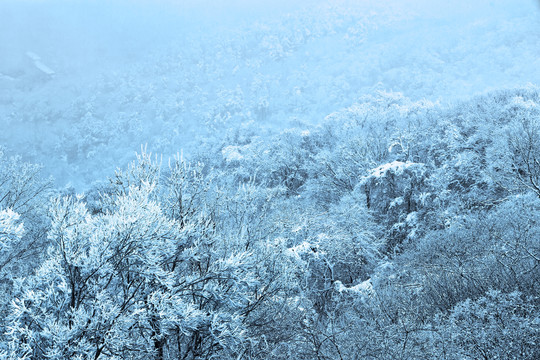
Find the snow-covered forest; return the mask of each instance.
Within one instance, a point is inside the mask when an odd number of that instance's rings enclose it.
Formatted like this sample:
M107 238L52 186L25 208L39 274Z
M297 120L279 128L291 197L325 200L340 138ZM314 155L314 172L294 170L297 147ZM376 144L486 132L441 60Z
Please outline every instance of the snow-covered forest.
M182 0L3 0L0 7L0 360L173 359L321 359L540 359L540 3L532 0L306 0L302 1Z

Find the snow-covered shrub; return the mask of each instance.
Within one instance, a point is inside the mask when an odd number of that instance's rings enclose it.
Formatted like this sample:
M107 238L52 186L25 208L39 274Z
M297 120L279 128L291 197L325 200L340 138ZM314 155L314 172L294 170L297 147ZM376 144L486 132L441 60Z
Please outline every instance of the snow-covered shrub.
M366 176L362 180L358 186L365 195L367 207L379 221L385 224L389 231L387 251L393 251L397 245L407 238L415 238L418 219L418 214L422 212L423 200L431 190L427 184L428 172L427 168L424 164L418 163L394 161L394 162L382 165L374 169Z
M438 334L441 338L438 344L441 356L450 359L536 359L540 354L538 343L540 339L540 318L538 314L538 308L533 299L524 297L520 292L502 293L498 291L489 291L486 295L475 300L468 299L456 305L452 310L449 317L438 327Z

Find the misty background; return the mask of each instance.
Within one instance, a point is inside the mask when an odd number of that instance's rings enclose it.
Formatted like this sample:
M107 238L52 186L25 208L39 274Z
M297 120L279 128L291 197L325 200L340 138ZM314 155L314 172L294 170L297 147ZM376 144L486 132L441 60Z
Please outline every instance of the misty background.
M0 1L0 143L27 161L41 163L59 186L69 185L81 191L134 158L135 151L146 145L149 151L167 156L181 151L186 155L227 147L239 127L253 135L264 137L290 127L308 127L321 123L327 115L350 105L362 96L382 92L398 92L414 101L425 99L446 105L494 90L538 84L540 77L539 5L533 0L453 1L135 1Z

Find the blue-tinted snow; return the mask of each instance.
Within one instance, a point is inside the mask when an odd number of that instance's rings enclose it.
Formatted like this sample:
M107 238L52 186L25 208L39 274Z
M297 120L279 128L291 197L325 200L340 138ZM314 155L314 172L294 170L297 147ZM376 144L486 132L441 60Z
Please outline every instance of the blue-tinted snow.
M115 167L124 165L144 143L151 151L168 155L183 149L187 155L205 149L202 145L222 147L226 157L238 156L225 140L238 128L247 129L257 137L292 126L316 124L333 112L350 105L362 95L383 91L400 92L414 100L425 99L447 103L496 89L540 83L539 6L534 0L465 1L279 1L259 2L234 0L176 1L9 1L0 2L0 142L29 161L45 163L46 172L54 175L59 185L70 183L80 189L112 173Z

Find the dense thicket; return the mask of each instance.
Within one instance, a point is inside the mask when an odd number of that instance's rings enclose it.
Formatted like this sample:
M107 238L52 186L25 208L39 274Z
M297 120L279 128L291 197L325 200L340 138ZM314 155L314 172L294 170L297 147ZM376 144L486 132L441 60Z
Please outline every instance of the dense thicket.
M539 359L540 325L540 94L534 87L496 92L449 106L411 101L397 93L377 93L326 117L319 125L288 129L270 138L261 138L241 128L227 142L201 145L201 155L187 160L180 156L164 161L143 151L131 165L82 195L51 189L49 182L40 180L39 168L0 153L0 269L2 276L0 358L7 359L396 359Z

